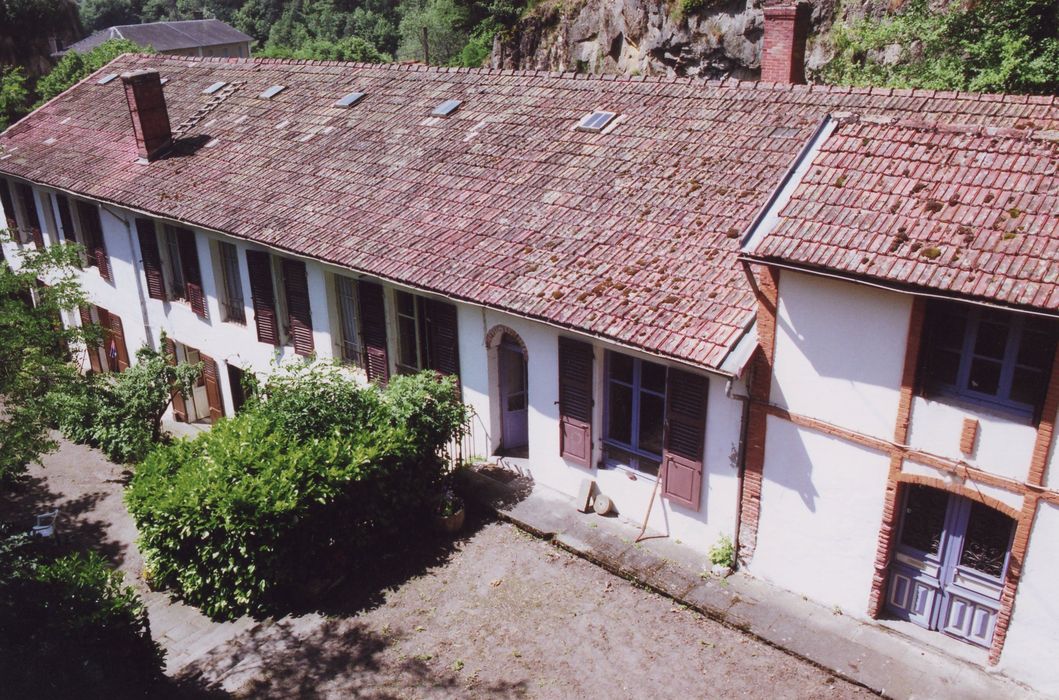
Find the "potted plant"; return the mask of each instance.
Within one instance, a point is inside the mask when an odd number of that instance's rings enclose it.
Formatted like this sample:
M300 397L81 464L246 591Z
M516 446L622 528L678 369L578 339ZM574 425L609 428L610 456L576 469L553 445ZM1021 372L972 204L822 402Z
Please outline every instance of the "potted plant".
M465 517L465 509L463 499L450 488L446 488L442 494L436 519L439 529L450 534L454 534L462 528Z

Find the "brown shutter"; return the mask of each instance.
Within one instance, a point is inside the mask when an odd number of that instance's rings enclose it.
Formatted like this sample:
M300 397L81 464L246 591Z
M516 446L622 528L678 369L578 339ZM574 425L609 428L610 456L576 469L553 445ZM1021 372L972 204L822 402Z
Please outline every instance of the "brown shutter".
M102 371L102 368L99 356L98 347L99 346L86 342L86 348L90 364L91 370L98 373ZM78 310L80 315L82 328L87 328L93 324L91 317L89 308L85 306L81 306Z
M173 408L174 419L178 422L187 422L187 414L186 407L183 395L179 389L174 386L171 390L171 396ZM170 338L166 338L165 343L165 349L168 363L173 366L177 365L176 350L175 342Z
M201 271L194 232L184 228L174 228L180 255L183 274L185 282L185 295L193 310L199 317L206 318L207 314L205 296L203 292Z
M360 308L361 336L364 345L365 367L368 380L386 385L389 377L389 368L383 288L380 284L360 281L358 287L358 296Z
M247 250L246 254L253 307L257 329L258 341L278 346L279 340L269 254L264 252Z
M455 305L428 298L425 305L426 311L428 354L429 367L443 374L458 376L459 372L458 326L457 309Z
M591 467L592 445L593 370L593 349L590 344L560 336L558 357L559 371L560 456L571 462L586 467Z
M670 368L668 372L665 433L662 463L663 495L671 500L694 510L699 510L702 487L703 456L708 388L708 381L706 377Z
M44 241L32 188L24 184L20 184L18 187L26 217L26 229L25 234L29 238L23 242L32 241L37 249L43 249L44 245Z
M203 363L203 375L207 396L211 422L215 422L224 416L223 401L219 385L217 364L213 359L206 355L200 353L200 358Z
M301 261L285 259L281 260L291 336L296 353L303 356L311 355L314 350L314 346L310 305L305 264Z
M121 318L116 314L109 314L111 335L117 350L117 371L122 372L129 368L130 364L126 341L124 336Z
M101 225L99 210L97 206L78 200L77 206L83 234L85 239L84 244L91 264L97 267L101 276L109 282L112 278L111 270L106 250Z
M160 253L154 224L151 220L136 218L136 225L143 265L146 278L149 297L155 299L166 300L165 290Z

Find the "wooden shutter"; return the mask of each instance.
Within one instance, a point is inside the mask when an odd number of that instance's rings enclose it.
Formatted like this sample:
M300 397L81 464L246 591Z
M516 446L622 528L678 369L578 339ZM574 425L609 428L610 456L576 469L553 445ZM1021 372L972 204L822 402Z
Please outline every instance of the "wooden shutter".
M203 363L203 377L205 385L209 409L211 422L215 422L224 416L223 401L219 385L217 364L213 359L206 355L200 353L200 358Z
M97 267L101 276L108 281L112 280L112 275L108 257L106 251L98 207L83 201L78 201L77 205L79 218L84 236L84 244L91 264Z
M365 369L369 381L386 384L389 377L389 368L383 287L378 284L360 281L358 287L358 296L360 307L361 336L364 347Z
M314 350L314 346L310 305L305 264L301 261L285 259L281 260L283 275L290 329L294 347L296 353L303 356L311 355Z
M151 220L136 218L136 225L143 265L146 278L149 297L154 299L165 300L166 296L160 253L154 224Z
M558 353L559 375L560 456L571 462L586 467L591 467L592 447L593 369L593 349L590 344L560 336Z
M37 210L32 188L24 184L20 184L18 187L24 210L26 219L26 229L25 234L38 250L43 249L44 245L43 235Z
M86 348L90 364L91 370L98 373L102 371L102 368L97 345L86 342ZM82 328L87 328L93 324L89 308L85 306L81 306L78 310L80 315Z
M458 324L457 309L455 305L428 298L425 305L426 309L428 359L430 368L447 375L459 376Z
M667 383L665 436L662 463L663 495L671 500L694 510L699 510L702 487L703 457L708 387L707 377L669 368Z
M253 308L254 309L258 341L278 346L279 340L269 253L249 250L246 253Z
M95 310L102 330L103 338L103 360L107 372L114 372L118 371L118 353L116 340L113 333L111 314L106 310L96 305Z
M184 228L174 228L174 235L176 235L185 285L185 295L194 312L202 318L206 318L207 313L205 296L203 292L201 271L194 232Z
M109 321L111 336L116 346L117 354L116 360L117 364L117 371L120 372L127 370L130 364L126 341L123 331L123 326L121 318L116 314L111 313L109 316Z
M187 413L185 401L183 395L178 387L174 386L171 390L171 398L173 406L174 419L178 422L187 422ZM172 339L167 337L165 341L165 349L168 363L173 366L177 365L176 348L176 344Z

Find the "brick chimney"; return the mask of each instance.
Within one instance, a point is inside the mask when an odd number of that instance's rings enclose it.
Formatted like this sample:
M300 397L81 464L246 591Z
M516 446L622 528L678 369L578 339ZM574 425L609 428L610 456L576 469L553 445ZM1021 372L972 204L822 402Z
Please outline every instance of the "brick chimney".
M772 0L764 5L764 31L761 67L761 81L800 84L806 83L804 64L809 27L810 11L809 5L801 0Z
M139 156L142 160L151 161L157 158L171 143L172 134L162 86L158 71L142 70L122 74L121 78L123 82Z

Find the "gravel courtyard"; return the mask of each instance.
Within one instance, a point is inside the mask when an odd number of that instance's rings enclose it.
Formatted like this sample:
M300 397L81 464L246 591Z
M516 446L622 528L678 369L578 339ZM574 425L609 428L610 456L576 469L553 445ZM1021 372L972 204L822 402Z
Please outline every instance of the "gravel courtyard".
M153 633L167 649L175 696L433 698L447 697L606 698L667 698L674 697L837 698L870 697L871 693L739 632L723 626L507 525L473 513L461 538L455 542L422 540L412 550L385 557L328 593L317 610L274 620L214 624L164 594L147 594ZM97 548L143 589L137 577L142 561L132 542L136 532L121 500L123 469L106 461L98 452L64 442L57 453L45 457L45 468L33 467L29 487L0 507L0 518L19 521L53 503L63 509L69 546Z

